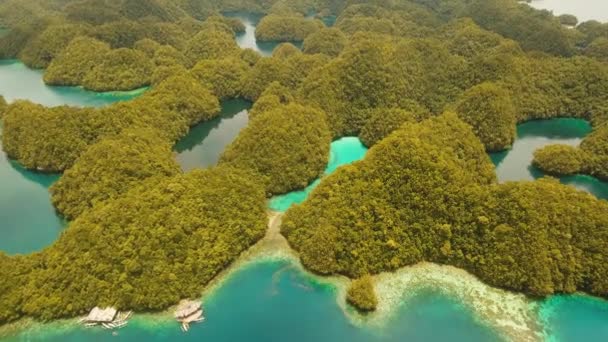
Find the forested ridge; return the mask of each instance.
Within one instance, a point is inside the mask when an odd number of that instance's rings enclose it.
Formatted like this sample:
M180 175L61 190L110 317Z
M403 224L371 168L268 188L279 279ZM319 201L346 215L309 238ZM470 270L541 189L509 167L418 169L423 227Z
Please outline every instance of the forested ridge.
M593 130L578 147L550 146L536 152L534 165L554 175L584 173L608 180L608 25L592 21L579 23L567 16L557 17L513 0L399 0L390 2L201 0L197 1L143 0L0 0L0 24L10 30L0 37L0 58L18 58L31 68L43 68L46 84L77 86L99 91L150 88L138 98L100 108L46 107L26 101L0 102L3 151L29 169L65 172L51 190L56 209L72 221L55 244L28 256L7 256L0 252L0 324L28 316L45 320L82 314L95 305L113 305L120 309L159 310L200 293L205 284L263 236L267 225L266 201L269 196L303 188L324 172L332 139L355 135L371 148L365 159L327 176L305 202L288 210L281 229L308 269L323 274L343 274L355 279L347 296L350 303L368 311L378 304L370 275L427 260L465 268L492 285L536 296L578 291L608 297L608 203L551 179L499 184L487 152L508 149L514 140L517 122L568 116L590 120ZM254 101L249 124L225 150L218 167L181 173L169 148L195 124L218 116L221 100L239 97ZM234 36L244 30L242 22L221 15L236 10L262 15L255 34L259 40L302 43L302 50L289 43L280 44L269 58L237 45ZM337 16L332 28L319 20L328 15Z

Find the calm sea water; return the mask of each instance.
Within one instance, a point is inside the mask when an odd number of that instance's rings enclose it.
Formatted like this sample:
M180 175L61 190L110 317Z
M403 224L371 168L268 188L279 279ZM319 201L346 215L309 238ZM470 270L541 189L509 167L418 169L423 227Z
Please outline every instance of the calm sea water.
M131 99L141 94L145 88L127 92L116 92L98 93L85 90L79 87L53 87L45 85L42 79L43 70L32 70L17 60L0 60L0 94L9 102L19 99L24 99L47 106L56 106L63 105L100 107L118 101Z
M562 118L558 119L531 121L517 125L517 138L510 150L490 154L492 160L496 167L496 171L499 181L533 180L544 176L544 173L532 165L534 151L548 145L559 143L574 146L578 146L584 137L591 132L591 127L587 121L579 119ZM599 198L608 199L608 183L600 181L594 177L579 175L560 177L562 183L571 185L591 193Z
M257 42L255 34L256 25L263 16L258 14L254 14L246 12L225 12L225 16L239 19L245 25L245 32L237 34L236 39L237 44L243 49L250 48L264 56L271 56L273 49L279 44L276 42Z
M60 176L60 174L45 174L26 170L16 162L8 158L2 149L1 141L0 144L0 250L9 254L22 253L28 253L39 250L55 241L65 224L64 220L59 217L51 204L48 189ZM105 93L101 94L87 91L76 87L50 87L43 84L41 71L32 70L16 60L0 60L0 95L4 96L9 103L17 99L25 99L48 106L54 106L66 104L78 106L101 106L118 101L128 100L141 92L118 93Z
M596 342L608 341L608 302L602 299L581 295L574 295L572 296L553 296L542 302L540 312L540 318L547 329L547 336L546 340L549 342L575 341Z
M367 149L357 137L344 137L331 143L330 148L330 155L328 164L323 175L328 175L337 169L341 165L349 164L355 161L362 159L367 151ZM287 210L291 205L303 202L311 191L319 184L321 180L317 179L303 190L295 191L273 197L270 201L269 206L272 210L283 212Z
M238 269L215 293L204 299L207 321L193 326L187 334L182 333L176 324L155 324L148 319L136 318L115 336L103 329L57 329L53 323L46 328L28 331L6 339L10 341L44 340L49 341L165 341L169 340L248 341L498 341L499 337L475 318L475 314L458 302L434 289L423 291L402 305L397 315L382 329L354 326L337 305L335 288L317 282L288 262L261 262ZM1 154L0 162L0 249L13 253L25 253L39 249L53 241L62 227L62 222L55 214L49 202L47 188L59 176L39 174L24 170ZM608 341L608 305L605 301L584 296L555 296L541 302L541 313L550 341ZM558 143L578 144L590 128L584 121L559 119L547 121L535 121L518 126L518 138L511 151L492 155L500 180L537 178L542 173L530 167L532 151L547 144ZM214 164L222 150L247 123L247 110L250 104L237 100L224 103L222 116L214 121L193 127L189 135L176 144L177 159L185 170ZM90 93L77 88L51 87L44 86L37 71L31 71L16 61L1 61L0 66L0 93L10 101L21 97L50 106L65 104L88 106L99 106L132 96ZM363 158L366 150L357 138L344 138L332 143L332 152L326 173L330 173L339 166ZM267 56L275 46L263 47L255 43L254 29L258 19L250 21L247 32L236 39L241 47L251 47ZM588 189L599 196L605 196L603 184L590 177L573 176L561 180ZM305 198L313 184L305 190L274 198L271 202L274 209L283 210ZM21 228L10 230L5 222L14 222L9 226Z
M177 143L174 148L178 154L177 159L183 170L186 171L196 168L202 168L216 165L221 154L227 145L230 144L239 133L248 123L248 111L251 107L251 102L240 99L233 100L223 101L221 105L221 114L216 118L199 124L191 128L188 134Z
M335 290L332 286L316 282L288 262L264 262L246 266L230 277L215 293L204 299L206 315L206 321L192 326L188 333L181 332L177 323L171 323L159 326L150 326L150 321L133 320L114 337L110 331L99 328L79 328L63 331L51 328L42 331L28 332L12 338L8 341L38 340L57 341L227 341L265 341L322 342L349 341L356 342L387 341L466 341L470 342L485 341L496 341L500 338L488 328L474 319L472 313L461 304L433 289L424 291L402 306L398 313L385 329L375 329L355 326L346 317L337 304Z
M570 14L576 15L580 22L591 20L595 20L603 22L608 22L608 1L602 0L534 0L530 3L530 6L540 9L544 9L553 11L555 15Z

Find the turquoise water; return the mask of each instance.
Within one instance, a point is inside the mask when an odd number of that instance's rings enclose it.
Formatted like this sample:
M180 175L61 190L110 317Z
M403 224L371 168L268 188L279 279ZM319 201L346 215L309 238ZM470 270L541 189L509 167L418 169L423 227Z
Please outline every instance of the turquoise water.
M49 174L40 173L27 170L14 161L9 159L4 152L0 141L0 233L2 237L0 241L0 250L9 254L28 253L39 250L55 241L61 231L65 226L64 220L57 215L50 201L49 187L61 176L57 173ZM0 60L0 95L4 96L9 103L17 99L26 99L49 106L53 106L66 104L78 106L101 106L118 101L129 99L139 94L138 92L124 93L108 93L100 94L82 90L76 87L48 87L42 81L42 72L29 69L19 62L12 60Z
M2 145L0 141L0 251L10 254L27 253L39 250L53 242L65 225L64 221L56 214L51 202L48 187L59 178L60 174L42 174L26 170L14 161L10 160L1 149Z
M576 342L580 341L591 342L603 342L608 341L608 302L602 299L581 295L571 295L569 296L554 296L542 302L540 310L541 321L544 322L546 329L546 340L549 342Z
M0 94L9 102L19 99L27 100L47 106L56 106L63 105L99 107L118 101L131 99L141 94L146 89L140 89L128 92L116 92L98 93L85 90L79 87L57 87L45 85L42 79L43 70L31 70L18 60L0 60Z
M54 341L188 341L261 341L324 342L347 341L351 342L394 341L471 341L497 341L498 337L490 329L476 321L468 309L436 291L423 291L411 301L404 304L386 329L375 329L355 326L346 317L337 304L335 289L331 286L318 283L288 262L261 262L244 267L234 274L212 295L204 299L205 322L192 325L188 333L181 332L176 322L165 326L151 327L149 322L133 320L114 337L111 332L98 328L79 328L59 333L50 328L42 333L23 335L10 339L11 341L28 339Z
M532 121L517 125L517 138L510 150L489 154L496 167L496 171L499 181L533 180L545 176L543 172L532 165L534 151L551 144L564 144L574 146L578 146L584 137L591 132L592 128L588 122L580 119L564 118ZM562 183L571 185L594 194L598 198L608 199L608 183L589 176L579 175L560 177Z
M41 340L50 341L140 341L194 340L217 341L494 341L500 339L491 330L476 320L474 313L460 303L436 290L430 289L420 292L403 305L383 329L352 325L337 304L335 288L319 283L288 262L261 262L238 269L212 296L204 298L207 321L193 326L188 334L182 333L176 323L154 326L149 320L137 317L115 337L107 330L80 328L59 330L50 325L40 330L27 331L7 339L11 341ZM58 178L59 174L41 174L25 170L0 151L0 249L10 254L31 252L42 248L56 239L64 224L54 211L49 200L48 187ZM583 120L556 119L526 123L518 126L518 139L510 151L492 155L500 180L537 178L543 174L530 166L533 151L548 144L559 143L577 144L591 129ZM551 341L608 341L608 302L585 296L555 296L541 302L541 313ZM29 70L16 61L0 61L0 93L10 101L21 97L47 105L101 106L116 101L130 98L135 95L91 93L78 88L48 87L41 82L41 72ZM251 104L235 100L223 103L222 114L218 119L194 127L189 135L176 144L177 158L184 169L214 165L223 149L247 122L247 110ZM337 167L363 158L367 151L357 138L349 137L332 142L330 158L325 174L333 172ZM304 190L272 198L270 207L284 212L291 204L302 202L318 180ZM563 182L584 187L606 199L605 185L589 176L562 177Z
M329 162L323 174L328 175L337 169L341 165L349 164L355 161L362 159L367 151L367 149L357 137L345 137L331 143L330 150L330 155ZM269 206L271 210L283 212L287 210L291 205L303 202L311 191L320 183L320 179L317 179L303 190L295 191L273 197L270 201Z
M174 150L178 153L177 160L185 172L195 168L203 168L215 165L218 161L221 154L227 145L231 143L238 134L248 123L248 111L251 107L251 102L239 99L223 101L221 105L222 109L220 114L217 118L203 122L191 128L188 134L175 145Z

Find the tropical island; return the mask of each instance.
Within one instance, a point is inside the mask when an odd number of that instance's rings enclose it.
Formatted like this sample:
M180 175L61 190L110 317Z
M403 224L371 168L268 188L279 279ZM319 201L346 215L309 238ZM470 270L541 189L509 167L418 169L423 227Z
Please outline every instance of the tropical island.
M585 22L533 8L514 0L402 0L394 2L256 1L81 0L77 1L6 0L0 2L0 24L9 30L0 37L0 58L20 60L30 68L41 69L47 85L76 86L98 92L148 89L135 99L98 108L65 106L47 107L24 100L7 102L0 96L3 151L23 167L40 172L62 172L61 178L49 189L55 209L70 222L57 241L43 250L26 255L8 255L0 251L0 325L28 317L44 321L81 315L98 306L143 312L164 310L187 298L198 298L206 285L266 235L269 224L268 200L273 196L304 189L322 175L329 159L331 140L357 135L369 150L365 158L325 176L302 204L294 204L281 218L280 231L307 270L323 276L341 275L353 279L345 299L363 312L374 310L378 301L373 276L428 261L464 269L491 286L535 297L578 292L608 298L608 202L549 177L538 180L500 183L487 153L509 149L516 138L516 125L533 120L568 117L588 120L593 130L578 146L551 145L535 152L534 166L554 176L584 174L608 182L608 24ZM249 123L223 152L217 166L183 173L170 150L194 125L219 117L221 100L243 98L253 102ZM223 14L240 10L263 15L255 35L261 41L282 41L268 58L238 46L234 38L245 30L241 22ZM321 18L336 15L335 25L328 27Z

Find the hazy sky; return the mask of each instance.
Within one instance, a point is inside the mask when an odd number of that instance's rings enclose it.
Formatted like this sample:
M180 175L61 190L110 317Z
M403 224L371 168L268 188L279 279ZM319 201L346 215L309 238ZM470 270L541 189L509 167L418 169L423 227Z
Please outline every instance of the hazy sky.
M565 14L566 13L576 15L580 22L591 20L596 20L604 22L608 22L608 0L534 0L529 4L535 8L552 10L557 15Z

